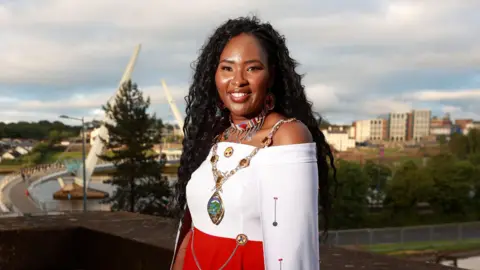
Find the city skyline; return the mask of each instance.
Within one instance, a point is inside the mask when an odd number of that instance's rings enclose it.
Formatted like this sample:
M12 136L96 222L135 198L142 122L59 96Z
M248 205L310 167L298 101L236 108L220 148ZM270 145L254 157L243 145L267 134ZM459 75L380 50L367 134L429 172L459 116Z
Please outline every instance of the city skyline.
M227 3L218 1L179 3L153 3L149 1L119 1L107 0L92 2L68 0L53 0L40 3L29 1L0 1L0 28L3 42L0 52L0 121L19 121L58 120L60 114L101 119L101 107L114 92L135 45L142 42L142 49L132 78L152 99L152 111L166 121L173 120L159 80L165 78L181 111L184 110L183 97L187 92L191 74L190 63L194 61L201 46L214 27L228 18L257 13L262 20L269 21L285 36L292 55L300 63L299 72L305 74L306 91L316 110L332 123L349 124L356 119L371 119L383 113L409 111L416 108L432 110L432 114L440 117L447 111L454 118L480 119L480 86L479 66L480 62L480 36L472 34L480 31L480 19L473 14L480 6L478 1L391 1L364 1L360 4L349 1L322 2L304 1L245 1L241 3Z

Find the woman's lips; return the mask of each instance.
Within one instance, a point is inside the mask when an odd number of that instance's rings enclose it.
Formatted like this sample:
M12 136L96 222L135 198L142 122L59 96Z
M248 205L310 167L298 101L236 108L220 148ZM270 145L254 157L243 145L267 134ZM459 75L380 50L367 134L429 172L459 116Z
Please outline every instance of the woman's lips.
M228 95L231 101L235 103L242 103L246 101L250 96L250 93L232 92L233 93L229 93Z

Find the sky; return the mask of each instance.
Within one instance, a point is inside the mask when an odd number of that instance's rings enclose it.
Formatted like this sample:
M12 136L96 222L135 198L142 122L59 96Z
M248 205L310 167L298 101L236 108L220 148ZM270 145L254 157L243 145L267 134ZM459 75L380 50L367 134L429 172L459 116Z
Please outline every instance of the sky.
M152 101L151 111L166 121L174 120L159 80L165 79L180 110L184 112L184 100L192 75L191 63L195 60L202 45L215 28L227 19L254 14L269 22L286 37L291 54L300 64L298 71L303 74L307 95L314 105L314 109L331 122L346 124L355 120L368 119L390 112L404 112L413 109L431 109L434 115L440 116L449 112L453 118L480 118L480 0L420 0L406 1L384 0L292 0L244 0L240 1L192 0L162 1L138 0L0 0L0 122L55 120L62 114L89 119L103 119L101 107L115 93L124 70L137 44L141 43L142 47L132 78ZM71 120L61 120L69 124L76 124Z

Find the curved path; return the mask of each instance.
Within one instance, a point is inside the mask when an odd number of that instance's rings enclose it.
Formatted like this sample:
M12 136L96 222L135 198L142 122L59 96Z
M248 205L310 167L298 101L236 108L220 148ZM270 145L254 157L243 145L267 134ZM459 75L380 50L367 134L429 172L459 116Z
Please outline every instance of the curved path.
M27 183L23 182L20 178L14 182L7 188L6 193L9 199L13 206L15 206L16 210L21 213L37 213L43 211L37 205L30 197L26 195L26 191L28 187Z
M51 171L46 174L42 173L32 177L28 182L24 182L20 176L7 186L4 191L4 196L7 196L13 207L14 212L25 213L38 213L45 212L31 197L26 195L26 191L29 185L41 178L47 176L45 175L56 173L55 171ZM102 164L97 164L94 170L96 171L108 170L115 166L110 163L104 163ZM168 162L167 164L169 165L174 162Z

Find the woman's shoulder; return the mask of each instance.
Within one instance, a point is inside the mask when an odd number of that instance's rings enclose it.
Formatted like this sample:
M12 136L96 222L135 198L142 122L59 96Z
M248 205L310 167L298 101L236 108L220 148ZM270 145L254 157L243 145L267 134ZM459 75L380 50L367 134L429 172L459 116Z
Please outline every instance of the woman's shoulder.
M289 122L287 118L283 117L276 122L280 125L273 136L273 141L272 145L275 146L287 145L298 144L313 143L313 138L307 126L302 122L298 120Z
M300 121L283 117L274 120L275 123L271 129L272 135L272 144L264 150L259 153L263 162L275 164L312 162L316 162L317 158L316 151L316 145L308 128L305 124Z

